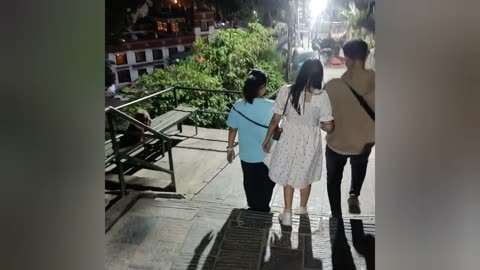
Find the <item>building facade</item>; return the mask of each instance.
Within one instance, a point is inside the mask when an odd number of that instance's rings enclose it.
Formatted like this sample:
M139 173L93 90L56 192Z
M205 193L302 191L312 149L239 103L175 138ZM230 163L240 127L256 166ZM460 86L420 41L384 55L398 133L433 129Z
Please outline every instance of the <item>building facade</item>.
M204 37L208 37L215 31L214 22L214 12L207 10L195 11L191 14L182 17L174 16L150 17L148 23L138 27L138 30L127 33L135 37L118 44L107 47L106 57L112 64L111 68L115 75L116 79L115 85L117 89L121 88L132 83L144 74L152 74L156 68L165 68L169 66L169 62L180 54L187 53L193 50L193 43L199 38Z

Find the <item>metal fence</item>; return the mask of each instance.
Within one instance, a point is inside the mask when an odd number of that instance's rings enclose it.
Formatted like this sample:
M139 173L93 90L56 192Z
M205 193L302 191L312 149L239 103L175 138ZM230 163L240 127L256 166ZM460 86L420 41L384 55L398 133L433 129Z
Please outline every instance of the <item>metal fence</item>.
M166 135L138 121L123 111L144 101L152 100L168 93L173 93L173 103L170 105L172 110L179 106L178 91L184 91L199 92L230 95L232 98L241 96L242 92L234 90L222 90L206 89L186 87L181 87L177 86L161 90L146 96L121 105L116 107L109 107L105 109L105 116L107 120L106 132L110 135L110 139L105 142L105 146L111 145L113 150L111 155L105 157L105 164L112 162L116 163L122 196L125 196L127 192L126 188L123 164L122 160L130 160L146 168L165 172L171 175L172 185L173 191L176 191L175 175L172 152L172 140ZM163 155L167 152L169 157L169 169L160 167L124 153L120 149L119 140L123 132L117 123L120 119L127 124L132 124L152 134L153 138L158 139L164 147L162 147ZM208 110L208 96L206 95L204 107L198 109L198 113L202 114L211 114L228 115L230 111L216 111ZM265 96L268 98L274 98L278 92L277 90Z

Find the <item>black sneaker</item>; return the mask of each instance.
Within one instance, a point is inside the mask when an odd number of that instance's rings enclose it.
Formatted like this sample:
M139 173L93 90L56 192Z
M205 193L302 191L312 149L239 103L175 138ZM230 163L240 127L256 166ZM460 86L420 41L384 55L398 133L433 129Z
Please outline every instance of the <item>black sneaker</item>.
M357 195L350 195L349 200L348 198L349 212L351 214L359 214L361 213L360 204L359 200Z
M329 215L329 219L330 218L342 219L343 218L342 216L342 212L340 211L333 211L335 212L330 211Z

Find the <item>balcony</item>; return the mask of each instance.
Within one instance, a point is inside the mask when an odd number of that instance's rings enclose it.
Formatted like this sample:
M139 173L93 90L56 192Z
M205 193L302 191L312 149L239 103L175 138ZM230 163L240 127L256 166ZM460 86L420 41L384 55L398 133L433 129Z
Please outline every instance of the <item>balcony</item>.
M131 41L127 41L123 43L116 45L107 47L107 52L112 53L122 52L130 50L139 50L151 48L167 47L179 45L191 44L195 42L195 34L183 34L183 35L163 37L147 39Z

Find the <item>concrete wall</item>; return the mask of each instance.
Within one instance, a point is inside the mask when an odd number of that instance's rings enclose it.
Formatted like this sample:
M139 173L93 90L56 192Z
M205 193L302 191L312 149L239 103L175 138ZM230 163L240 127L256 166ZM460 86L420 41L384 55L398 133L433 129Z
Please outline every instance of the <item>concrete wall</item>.
M108 53L108 59L114 63L112 66L112 71L115 73L117 89L125 86L129 84L129 82L124 83L120 83L117 72L124 70L129 70L132 83L139 78L138 69L147 69L147 73L150 74L154 72L155 66L159 65L163 65L164 67L168 67L168 60L170 57L169 52L169 48L177 47L178 53L181 53L185 51L185 45L177 45L175 46L151 48L140 50L132 50L121 53L126 53L128 64L124 65L116 65L116 53ZM136 63L135 52L145 51L146 62ZM161 49L163 53L163 60L153 60L153 50L158 50L156 49ZM137 65L142 65L139 67L133 67Z
M194 30L195 36L197 39L202 36L205 35L209 35L209 40L211 39L210 34L212 34L215 30L214 26L209 26L209 27L208 31L202 32L200 27L195 27Z

